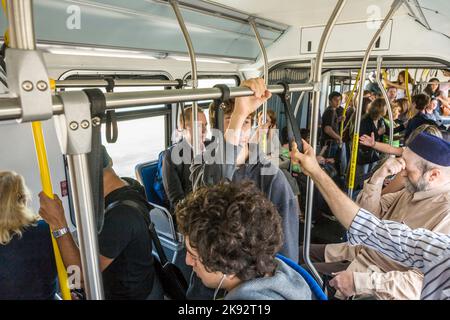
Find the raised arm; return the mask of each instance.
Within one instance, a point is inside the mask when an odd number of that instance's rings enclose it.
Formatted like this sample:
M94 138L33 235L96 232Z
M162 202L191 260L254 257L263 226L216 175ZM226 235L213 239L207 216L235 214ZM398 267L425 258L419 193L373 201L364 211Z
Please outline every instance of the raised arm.
M441 255L450 245L450 237L446 235L436 233L423 229L412 230L404 224L390 221L380 220L369 212L361 208L345 195L325 172L320 167L316 160L312 147L303 141L304 153L300 153L294 144L293 153L293 157L299 161L304 173L308 175L313 179L328 205L333 213L345 228L349 230L349 242L354 245L361 244L365 245L388 256L394 260L407 266L414 267L423 270L427 264Z
M375 140L374 133L372 133L371 136L365 135L361 136L360 139L360 144L374 149L382 153L395 155L396 156L401 156L403 153L403 148L399 147L394 147L388 144L376 141Z

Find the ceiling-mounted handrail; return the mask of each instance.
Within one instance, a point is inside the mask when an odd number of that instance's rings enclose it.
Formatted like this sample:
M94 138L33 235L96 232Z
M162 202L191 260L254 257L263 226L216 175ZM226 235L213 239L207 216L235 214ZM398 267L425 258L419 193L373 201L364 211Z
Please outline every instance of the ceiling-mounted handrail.
M255 18L251 17L248 21L253 30L254 34L259 46L261 54L261 57L263 61L263 75L264 81L267 87L269 80L269 65L267 53L266 49L262 40L257 26L255 22ZM266 124L267 120L267 101L263 103L262 110L262 125ZM267 133L262 131L262 148L263 152L267 152Z
M175 87L179 85L179 81L175 80L144 79L113 79L114 87ZM55 80L55 84L56 88L87 88L91 87L95 88L100 87L105 87L111 84L107 79L68 79L66 80ZM187 81L183 81L185 85Z
M147 91L127 92L105 93L106 105L107 110L118 110L130 107L141 107L153 105L170 104L178 102L187 102L208 100L212 100L221 98L221 91L217 88L210 88L200 89L183 89L163 90ZM0 120L9 120L20 119L22 115L20 99L16 98L0 98ZM254 95L253 91L245 87L234 87L230 89L230 98L249 96ZM64 113L64 107L58 93L52 97L52 107L54 116ZM310 91L314 90L314 85L310 83L302 83L298 84L289 84L289 92L295 92ZM277 94L282 93L284 89L282 85L269 85L268 90L273 94Z
M378 86L385 100L390 123L389 128L389 144L393 146L394 127L394 123L391 104L387 94L387 92L381 80L381 68L383 59L382 56L378 56L377 61L377 65L376 76L375 78Z
M178 6L181 8L229 20L238 23L247 24L249 18L253 15L215 2L204 0L178 0ZM255 22L258 28L262 28L273 32L282 33L291 26L267 19L259 17L255 17ZM171 0L151 0L156 3L164 3L166 4Z
M314 192L314 182L309 176L307 179L306 206L305 213L304 240L303 245L303 255L305 263L312 273L314 277L319 284L323 283L322 279L315 268L310 259L310 246L311 236L312 216L312 212ZM320 40L315 62L313 73L312 82L316 85L320 84L322 77L322 71L323 61L326 45L330 36L337 19L341 12L347 0L338 0L338 1L331 15L323 32ZM320 91L313 91L313 97L312 108L310 118L310 143L314 149L316 149L318 133L318 125L320 102Z
M302 101L305 94L305 92L301 92L301 93L297 101L294 111L294 116L297 117L298 112L300 108L300 105ZM311 67L310 74L308 82L310 82L312 81L313 69L314 71L315 58L311 59Z
M198 87L198 83L197 66L196 56L192 41L188 31L184 20L178 5L178 0L168 0L173 9L182 32L187 46L191 64L191 72L192 86L194 89ZM200 130L198 120L198 106L197 101L193 101L192 110L192 126L193 130L192 137L192 143L194 158L201 153Z
M376 42L392 17L396 11L401 5L403 2L403 0L394 0L389 11L377 31L374 35L369 44L366 50L361 68L360 85L360 89L358 93L358 98L357 100L358 104L356 109L355 124L355 128L352 143L350 166L348 184L348 196L351 198L353 195L354 186L356 170L357 155L359 143L360 121L361 123L363 100L364 86L366 78L366 72L369 59Z

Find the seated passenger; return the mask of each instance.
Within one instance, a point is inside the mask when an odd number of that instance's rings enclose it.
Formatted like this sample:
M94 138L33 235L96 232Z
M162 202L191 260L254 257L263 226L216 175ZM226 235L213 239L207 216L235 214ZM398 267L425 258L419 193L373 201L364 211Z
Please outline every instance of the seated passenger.
M378 151L387 154L397 155L395 156L401 157L405 148L405 147L398 147L392 146L386 143L376 142L373 136L370 137L366 135L360 138L360 144L373 148ZM406 177L402 175L395 175L395 177L393 178L386 179L385 185L388 185L382 190L382 194L390 193L399 191L404 188L404 185L406 181ZM443 138L442 134L436 126L425 124L419 127L410 135L408 139L405 143L406 146L421 132L425 132L440 138Z
M182 128L182 140L170 147L164 154L163 159L162 173L164 189L170 204L170 211L173 212L178 202L186 197L192 190L192 183L190 179L190 164L193 156L192 151L192 137L193 133L192 118L192 107L189 107L184 110L184 119L180 115L179 123L179 127ZM198 115L198 120L201 124L201 141L205 143L206 137L206 129L207 121L204 113L199 110ZM184 153L188 151L188 155Z
M441 125L442 123L442 119L439 113L438 112L438 100L434 98L433 98L425 109L424 116L428 119L434 121L436 124Z
M405 132L405 139L407 139L412 132L418 127L424 124L434 125L439 126L436 122L429 119L425 116L425 108L429 105L430 101L430 97L425 94L417 94L412 97L412 101L413 107L417 112L414 117L409 120Z
M13 172L5 171L0 171L0 300L16 300L20 299L33 300L45 300L55 299L57 287L57 275L49 227L38 215L33 213L28 206L30 199L30 194L21 176Z
M102 272L105 298L111 300L145 299L151 294L155 277L154 264L154 259L152 255L152 244L146 220L140 210L123 204L111 205L117 202L127 200L141 205L145 208L147 204L143 190L130 185L124 180L118 177L112 167L112 160L103 147L103 177L105 204L106 208L103 227L98 236L100 268ZM54 201L40 192L40 213L50 226L52 231L61 230L66 230L67 224L62 203L56 195ZM77 266L81 269L81 261L79 249L70 233L65 233L56 239L66 268L70 266Z
M448 107L449 103L447 98L442 90L441 91L439 80L438 78L433 78L428 81L430 82L424 90L424 94L425 93L430 96L431 100L435 99L436 101L436 111L440 116L441 106Z
M295 145L292 154L300 163L305 173L309 175L332 209L333 213L348 231L349 243L354 246L363 245L383 255L390 261L395 261L407 268L412 268L424 274L421 290L420 298L427 300L450 300L450 279L448 275L450 270L450 237L447 233L433 232L423 228L413 229L405 223L379 219L373 214L357 205L346 196L320 168L315 158L314 149L303 141L303 153L298 152ZM450 143L441 139L423 133L414 138L412 149L434 164L427 176L434 176L433 184L450 183ZM353 281L345 272L338 275L330 281L329 285L350 296L354 295L355 289L352 285ZM404 159L395 159L396 163L392 163L391 174L399 173L405 169L406 164ZM394 281L392 283L402 288L410 288L409 282L398 283ZM448 202L449 192L447 191L441 199ZM373 283L367 282L369 286ZM436 148L440 152L435 152ZM421 213L413 212L417 215Z
M371 178L365 182L364 188L358 196L357 203L363 208L371 212L380 219L401 222L412 228L422 228L446 234L450 233L450 182L447 175L448 170L444 171L434 159L441 158L441 139L422 133L409 143L402 156L406 166L404 170L398 168L399 161L392 158L388 159L381 168L377 170ZM359 246L355 247L347 243L341 244L317 245L312 246L313 257L316 262L321 262L316 266L322 274L346 270L337 275L340 285L338 297L342 298L350 296L365 297L374 297L378 299L419 299L422 287L423 274L415 269L406 267L371 249ZM381 195L383 183L386 177L398 172L406 177L405 188L398 192ZM424 149L424 140L429 144ZM418 140L419 136L427 136Z
M201 188L196 190L177 206L176 211L177 221L180 231L184 236L187 250L186 263L191 266L196 274L205 286L215 290L213 299L238 300L311 300L311 292L305 280L294 270L275 256L280 251L283 241L283 235L280 216L275 207L252 183L247 181L238 183L220 183L214 186ZM219 293L221 288L225 290L225 296Z

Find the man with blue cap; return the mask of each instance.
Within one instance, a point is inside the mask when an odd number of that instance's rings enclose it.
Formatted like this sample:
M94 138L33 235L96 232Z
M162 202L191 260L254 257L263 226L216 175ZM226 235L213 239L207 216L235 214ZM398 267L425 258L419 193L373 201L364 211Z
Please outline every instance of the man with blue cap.
M407 189L397 193L396 199L380 199L379 208L366 209L355 203L343 193L320 167L315 157L313 148L303 141L304 153L299 153L295 145L292 154L299 162L304 172L310 176L325 199L333 213L348 231L349 245L365 245L356 247L361 249L366 247L385 256L410 269L416 269L424 275L420 293L420 299L450 299L450 232L441 226L449 225L448 216L450 209L450 143L442 139L422 132L410 144L401 158L389 160L368 183L377 184L383 176L405 172L409 180ZM354 287L348 285L346 279L338 276L330 281L330 285L350 296L354 293ZM411 216L419 220L430 220L431 230L418 226L416 220L410 220ZM405 196L412 204L399 220L395 221L396 211L403 211L408 204L404 202ZM406 281L397 284L399 290L408 290L412 284ZM390 207L397 207L392 213ZM375 283L367 283L368 288ZM378 287L381 292L384 287ZM401 205L396 204L401 201Z
M401 222L412 228L423 228L437 232L450 234L450 154L448 150L448 142L427 133L420 133L415 139L411 141L403 153L402 158L390 158L373 175L365 184L357 199L356 203L380 219ZM335 278L334 283L339 291L337 297L355 296L359 298L394 299L419 299L423 282L423 274L415 269L404 266L371 249L359 246L355 247L348 243L330 244L325 246L322 262L329 263L349 262L348 266L345 271L339 273ZM399 192L382 195L383 183L386 177L396 174L404 175L406 182L405 188Z
M126 200L138 204L144 202L143 206L146 206L145 194L141 186L122 179L114 172L112 160L108 154L106 149L103 145L100 160L103 168L103 185L105 204L105 214L103 227L98 236L99 248L99 262L103 277L103 282L106 299L111 300L145 299L153 297L152 292L155 277L154 266L154 260L152 256L152 244L148 229L147 223L140 210L120 203ZM58 233L55 237L62 255L63 261L66 267L77 266L81 269L81 262L80 253L68 229L63 207L58 197L51 199L41 192L39 196L41 208L39 212L42 217L50 226L52 231Z

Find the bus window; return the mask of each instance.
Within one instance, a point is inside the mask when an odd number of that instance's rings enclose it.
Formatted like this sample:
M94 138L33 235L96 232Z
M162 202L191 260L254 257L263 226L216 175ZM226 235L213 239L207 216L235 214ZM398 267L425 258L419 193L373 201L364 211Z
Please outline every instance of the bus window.
M118 130L119 128L118 140L111 145L104 140L104 144L114 163L114 169L119 176L124 177L135 177L134 169L137 164L146 162L157 159L160 152L165 149L165 137L166 125L165 116L155 116L157 117L144 118L121 121L118 121ZM102 129L102 138L105 134L105 127L103 124Z

